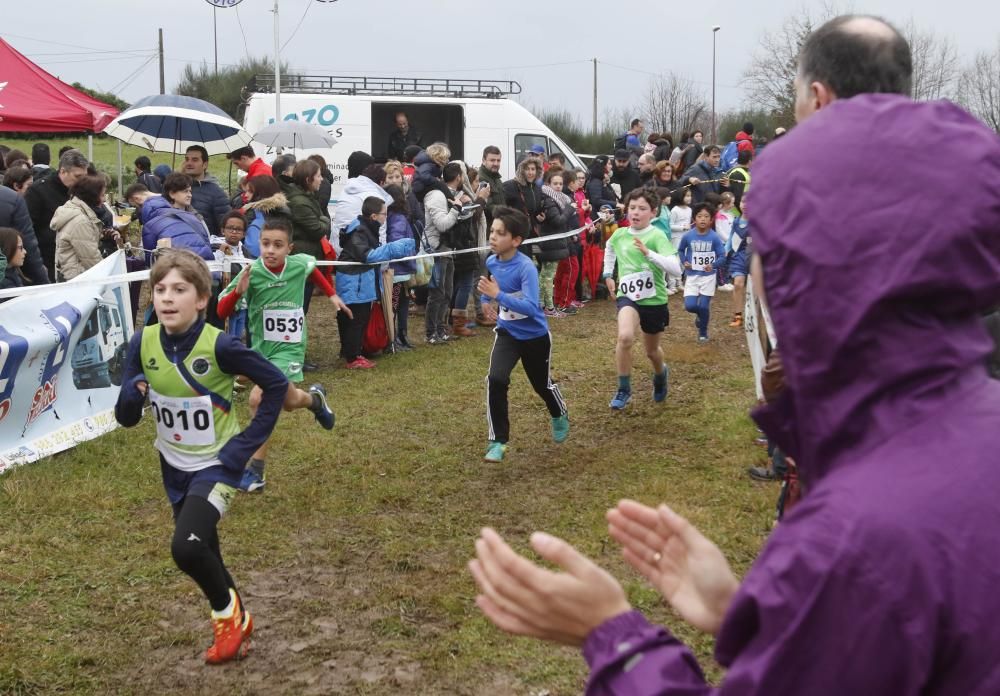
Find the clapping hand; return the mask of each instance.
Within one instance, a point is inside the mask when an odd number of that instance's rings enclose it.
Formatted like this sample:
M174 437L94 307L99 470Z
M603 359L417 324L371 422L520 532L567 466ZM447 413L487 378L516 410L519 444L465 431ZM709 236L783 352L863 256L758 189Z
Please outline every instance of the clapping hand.
M607 513L610 535L622 545L624 559L657 588L674 609L691 625L713 635L717 634L739 583L720 550L685 519L663 504L654 509L631 500L623 500Z
M476 541L476 559L469 562L469 568L480 590L475 602L491 621L504 631L579 647L591 632L606 621L632 609L620 584L609 574L564 541L541 532L533 533L530 544L541 557L566 571L556 572L545 569L514 552L494 530L483 529L481 538Z

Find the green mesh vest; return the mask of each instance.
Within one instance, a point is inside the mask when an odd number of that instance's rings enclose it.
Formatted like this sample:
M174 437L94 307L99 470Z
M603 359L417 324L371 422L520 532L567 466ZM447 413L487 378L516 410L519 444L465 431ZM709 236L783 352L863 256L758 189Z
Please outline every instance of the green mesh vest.
M245 295L248 305L248 317L253 348L283 371L290 379L297 377L301 381L301 366L305 357L307 335L303 304L305 283L315 267L315 258L306 254L294 254L286 257L284 268L278 275L269 270L259 257L247 268L250 275L249 287ZM234 290L238 282L238 275L221 294L225 295Z
M172 364L161 345L159 324L143 328L140 356L142 368L150 388L149 395L157 430L156 446L169 464L183 470L197 470L211 464L222 447L239 432L239 424L231 409L234 376L221 370L216 362L215 347L217 337L223 332L206 323L190 353L179 365Z

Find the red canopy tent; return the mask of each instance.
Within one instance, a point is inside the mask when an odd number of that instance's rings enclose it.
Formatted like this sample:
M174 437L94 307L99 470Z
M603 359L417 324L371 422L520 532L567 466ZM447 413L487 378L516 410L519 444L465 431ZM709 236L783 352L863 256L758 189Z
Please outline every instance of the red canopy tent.
M23 56L0 37L0 132L101 132L119 113L118 109L93 98L54 77Z

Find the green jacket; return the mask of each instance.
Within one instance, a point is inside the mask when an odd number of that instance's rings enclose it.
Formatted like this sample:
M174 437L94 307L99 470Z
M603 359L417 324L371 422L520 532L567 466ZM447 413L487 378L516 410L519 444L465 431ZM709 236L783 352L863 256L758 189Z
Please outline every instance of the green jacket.
M324 237L328 237L331 230L331 221L329 217L322 209L315 195L292 183L287 186L287 202L291 213L293 232L294 253L306 253L320 260L325 258L320 240Z
M488 220L492 222L494 215L494 209L498 206L505 206L505 197L503 189L503 181L499 172L494 174L483 166L479 167L479 181L490 184L490 194L485 203L485 210Z

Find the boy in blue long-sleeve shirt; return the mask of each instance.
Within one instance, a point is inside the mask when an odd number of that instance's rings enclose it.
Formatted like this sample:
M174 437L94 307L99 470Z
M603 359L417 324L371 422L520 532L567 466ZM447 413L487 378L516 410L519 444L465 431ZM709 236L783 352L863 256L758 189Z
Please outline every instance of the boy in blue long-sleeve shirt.
M569 422L566 407L558 386L551 381L550 364L552 342L547 322L537 298L539 289L538 272L528 256L517 252L530 227L529 219L522 212L506 207L499 207L495 210L489 241L492 254L485 264L492 277L480 277L478 289L482 296L484 315L497 322L487 381L487 415L489 438L485 460L489 462L502 462L509 438L508 391L511 372L520 359L530 384L545 403L552 418L553 439L558 443L564 442L569 435ZM497 302L498 310L489 303L493 300Z
M692 208L692 214L695 227L684 235L678 247L681 261L685 269L684 303L686 311L696 314L695 324L698 331L698 342L703 343L708 341L708 326L710 315L710 304L716 290L717 269L725 265L726 256L725 245L713 227L714 208L709 203L699 203Z

